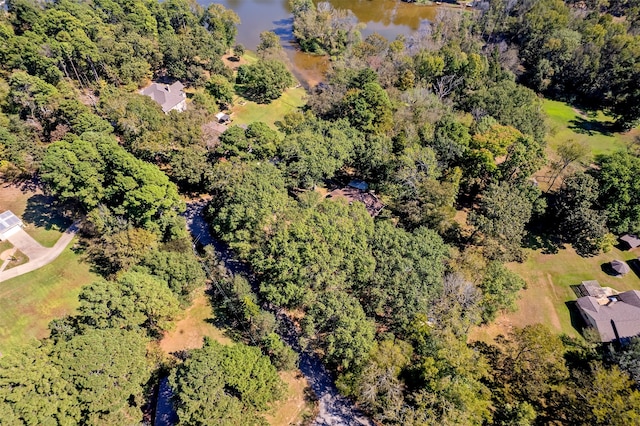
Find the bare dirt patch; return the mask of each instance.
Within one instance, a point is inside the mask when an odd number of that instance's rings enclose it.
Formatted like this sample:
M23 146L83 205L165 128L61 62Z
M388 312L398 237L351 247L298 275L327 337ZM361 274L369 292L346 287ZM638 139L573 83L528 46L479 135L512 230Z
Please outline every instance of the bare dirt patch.
M222 60L225 65L233 70L237 70L240 66L248 64L248 61L243 57L238 58L236 57L232 54L229 53L222 56Z
M277 426L302 425L306 417L311 416L316 405L308 398L309 392L309 385L306 379L297 371L279 372L280 376L287 386L287 392L285 397L274 407L270 411L265 417L270 425Z
M203 341L204 337L209 337L222 344L228 345L232 343L231 339L224 335L223 331L214 326L211 321L214 317L208 297L204 293L204 289L201 289L193 301L191 306L185 311L184 316L181 320L177 322L173 330L167 333L160 342L160 347L165 353L169 354L185 350L200 348L203 346Z

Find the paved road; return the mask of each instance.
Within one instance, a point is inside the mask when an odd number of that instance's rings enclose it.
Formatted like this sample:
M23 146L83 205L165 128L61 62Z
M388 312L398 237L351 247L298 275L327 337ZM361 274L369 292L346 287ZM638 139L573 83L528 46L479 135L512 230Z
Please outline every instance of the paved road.
M53 247L49 248L45 248L38 243L23 230L8 238L11 243L29 257L29 261L25 264L17 266L11 269L0 272L0 282L22 275L35 270L50 263L58 257L70 242L78 231L77 224L75 223L66 230Z
M373 426L372 422L346 398L340 395L330 375L320 360L315 354L302 350L299 344L300 332L283 311L272 307L265 307L273 311L284 327L284 331L280 331L283 340L291 346L300 356L299 368L309 383L311 388L319 399L319 414L312 424L316 426ZM203 210L207 201L196 201L188 204L185 214L187 225L195 240L204 246L212 245L227 268L233 273L240 273L246 276L255 287L256 283L253 275L246 265L236 260L228 247L213 237L203 216Z

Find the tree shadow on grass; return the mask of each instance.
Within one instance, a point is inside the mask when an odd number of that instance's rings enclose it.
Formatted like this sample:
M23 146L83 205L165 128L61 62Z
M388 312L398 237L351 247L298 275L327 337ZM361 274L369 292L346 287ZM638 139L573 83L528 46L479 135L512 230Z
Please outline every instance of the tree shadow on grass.
M545 234L528 233L523 240L523 247L528 248L534 250L540 250L544 254L554 254L558 253L560 249L564 249L564 245L562 244L561 240L556 237Z
M581 134L586 134L590 136L597 134L608 136L612 136L614 129L614 123L603 122L596 119L591 119L580 117L579 116L569 121L569 128L575 132Z
M27 201L26 207L22 217L25 222L31 223L38 227L48 230L53 230L64 231L67 227L71 225L73 221L67 211L66 206L58 201L54 197L41 194L37 194L30 197Z

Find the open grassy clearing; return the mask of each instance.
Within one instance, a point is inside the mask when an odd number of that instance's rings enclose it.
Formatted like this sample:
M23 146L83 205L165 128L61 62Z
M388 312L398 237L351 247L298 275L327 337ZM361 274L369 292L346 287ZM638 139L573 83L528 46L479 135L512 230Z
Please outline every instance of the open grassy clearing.
M282 426L299 425L304 424L304 420L312 415L314 411L314 403L306 398L309 386L307 380L297 371L285 371L278 374L287 386L287 390L286 394L268 413L265 417L270 426Z
M191 306L185 311L182 319L178 321L173 329L165 335L160 342L160 346L163 351L168 354L185 350L193 349L202 347L204 337L209 337L222 344L231 344L232 340L225 335L224 331L214 326L212 322L214 316L210 305L208 296L204 293L204 289L200 289L196 294Z
M613 119L607 116L601 111L594 112L590 111L582 111L566 103L544 99L543 104L543 109L547 116L547 124L549 131L547 141L550 147L554 149L563 141L569 140L584 141L589 145L594 156L601 154L627 149L627 145L633 138L638 129L625 133L612 132Z
M640 254L640 250L623 251L614 247L610 252L587 258L579 256L569 245L553 254L545 254L539 250L529 252L528 260L522 264L514 263L508 264L509 269L519 274L527 282L527 289L521 292L517 312L500 315L492 325L475 328L470 336L470 340L479 340L490 341L498 335L507 333L514 327L523 327L530 324L543 323L558 333L564 333L571 336L580 336L573 325L569 305L577 298L570 286L576 285L585 280L598 280L603 287L611 287L621 292L635 289L640 291L640 278L634 270L623 277L609 276L602 267L614 259L627 260L635 260Z
M232 124L241 125L246 125L258 121L264 122L274 129L275 127L274 123L282 119L287 114L297 110L306 104L306 92L302 87L290 88L285 91L281 97L268 104L258 104L238 96L233 101L234 105L231 109L232 113Z
M37 241L45 247L52 247L62 234L65 229L71 225L72 221L60 214L59 208L56 203L54 197L48 196L42 193L41 189L28 182L22 185L4 184L0 187L0 211L10 210L16 215L21 217L25 225L25 230Z
M214 315L209 299L203 288L198 290L190 307L186 309L182 318L178 321L173 329L164 336L160 342L160 348L168 354L202 347L204 337L209 337L222 344L227 345L234 343L231 339L227 337L223 330L213 325ZM308 382L296 371L291 372L279 372L280 376L287 385L287 392L284 398L272 407L267 416L269 424L275 426L286 426L300 424L305 415L311 415L313 408L313 404L307 400L307 394Z
M241 96L237 95L233 100L233 106L230 110L232 119L232 124L239 125L247 125L257 121L263 121L271 127L275 128L274 123L282 119L286 114L294 111L306 104L306 91L300 87L286 89L281 97L268 104L259 104L248 100ZM238 61L231 54L223 55L223 62L227 66L235 71L239 66L247 64L255 64L258 60L257 55L251 51L246 51Z
M72 250L73 241L55 261L37 270L4 282L0 282L0 353L31 340L48 336L48 323L52 320L73 313L78 305L78 296L82 287L99 278L90 271L90 265L82 261L79 255Z

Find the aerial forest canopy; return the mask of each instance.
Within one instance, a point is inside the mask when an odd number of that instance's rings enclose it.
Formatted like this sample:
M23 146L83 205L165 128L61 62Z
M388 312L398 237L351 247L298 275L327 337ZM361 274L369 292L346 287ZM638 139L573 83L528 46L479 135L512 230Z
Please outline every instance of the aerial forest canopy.
M590 157L590 147L573 140L550 146L542 95L608 111L620 129L631 127L640 119L640 6L634 1L490 0L470 10L442 11L421 33L389 41L376 33L363 38L353 13L309 0L293 0L293 33L303 51L328 56L329 68L321 84L308 90L304 107L282 111L281 95L295 83L277 34L262 32L255 59L236 43L238 15L216 3L204 8L192 1L10 0L0 15L0 171L7 182L36 178L67 210L75 212L81 233L76 249L99 276L80 289L76 311L49 323L49 337L0 355L0 424L133 424L150 421L155 390L162 376L172 388L180 424L265 424L272 407L288 395L278 370L296 370L299 349L319 358L340 391L381 425L637 424L640 420L639 342L613 350L590 339L558 336L542 324L513 329L493 342L469 342L469 331L517 308L519 293L528 284L513 271L540 239L573 247L579 255L590 256L610 248L613 233L640 232L639 185L640 160L633 149ZM227 346L208 338L200 348L165 354L159 342L186 313L196 294L206 289L218 324L235 341ZM137 92L152 81L179 81L185 86L187 110L165 112L156 101ZM247 101L267 112L268 118L221 125L219 114ZM208 227L195 243L187 230L185 199L192 218L203 219ZM222 253L197 244L208 231L231 251ZM542 169L553 175L544 188L536 179ZM221 59L233 49L233 62L245 61L232 68Z

